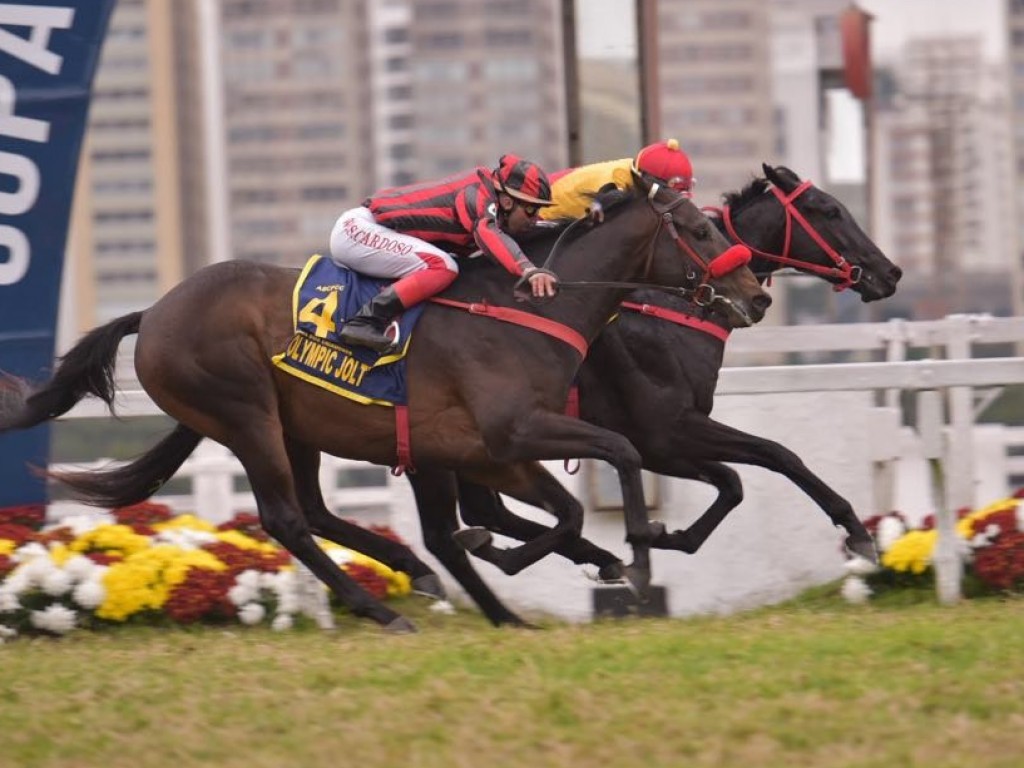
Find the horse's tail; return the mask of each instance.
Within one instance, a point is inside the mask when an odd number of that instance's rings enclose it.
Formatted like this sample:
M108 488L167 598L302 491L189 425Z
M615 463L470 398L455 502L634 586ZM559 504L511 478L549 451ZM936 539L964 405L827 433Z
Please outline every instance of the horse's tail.
M143 312L133 312L94 329L81 339L61 360L52 378L41 386L33 387L23 380L10 376L0 382L0 431L29 428L64 414L90 393L102 399L111 409L115 393L114 370L119 343L125 337L138 332Z
M171 478L194 450L203 437L184 425L178 424L173 431L148 451L127 464L107 470L88 470L53 472L47 474L71 489L77 499L91 505L112 508L127 506L146 500Z

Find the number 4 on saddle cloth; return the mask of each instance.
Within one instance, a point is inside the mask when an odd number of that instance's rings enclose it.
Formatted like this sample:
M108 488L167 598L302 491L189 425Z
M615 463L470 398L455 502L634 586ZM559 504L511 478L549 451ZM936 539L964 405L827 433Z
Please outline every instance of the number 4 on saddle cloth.
M382 288L392 282L359 275L317 254L310 258L297 280L293 294L293 321L295 333L284 352L274 356L273 361L277 367L310 383L364 404L407 405L405 358L413 327L425 308L420 304L408 310L398 319L398 348L381 354L367 348L343 345L338 340L338 334L345 320L353 315Z

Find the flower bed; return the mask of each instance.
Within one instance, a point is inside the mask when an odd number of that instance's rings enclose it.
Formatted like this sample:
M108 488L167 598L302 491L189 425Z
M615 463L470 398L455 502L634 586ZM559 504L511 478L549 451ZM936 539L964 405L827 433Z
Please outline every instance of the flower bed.
M44 526L45 508L38 506L0 509L0 641L21 634L41 633L62 635L76 628L96 628L130 623L239 623L253 625L268 621L274 629L289 629L299 608L291 556L265 535L255 515L241 513L219 527L190 515L174 516L166 505L147 502L135 506L63 520L57 525ZM329 542L319 542L328 555L368 591L380 599L410 593L409 577L361 554ZM376 532L398 539L390 529L375 527Z
M1012 497L1000 500L976 510L959 509L956 522L957 550L964 563L964 592L968 597L1024 591L1024 506L1021 502L1024 491L1019 491ZM918 527L909 527L904 517L898 511L866 520L865 524L874 537L880 556L878 568L859 557L847 562L848 574L841 589L845 598L852 602L863 602L871 595L902 588L926 588L934 586L934 572L932 563L938 539L934 516L926 517Z

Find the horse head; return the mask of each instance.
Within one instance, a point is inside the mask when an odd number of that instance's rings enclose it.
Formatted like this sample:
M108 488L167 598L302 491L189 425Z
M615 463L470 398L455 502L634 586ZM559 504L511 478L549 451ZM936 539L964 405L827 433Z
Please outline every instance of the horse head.
M734 327L748 326L761 320L772 301L747 265L749 254L744 247L736 248L719 232L690 200L671 189L638 181L633 190L605 192L598 195L605 213L606 221L580 240L591 237L602 244L602 251L606 253L616 250L631 256L626 274L621 274L617 279L635 280L653 287L673 288L700 305L715 309Z
M860 226L841 202L784 166L773 167L763 163L765 178L754 182L740 193L727 195L723 215L724 223L735 241L748 243L755 255L755 269L759 274L786 266L811 274L817 274L833 284L836 290L853 289L867 302L886 298L895 292L902 270L887 258Z

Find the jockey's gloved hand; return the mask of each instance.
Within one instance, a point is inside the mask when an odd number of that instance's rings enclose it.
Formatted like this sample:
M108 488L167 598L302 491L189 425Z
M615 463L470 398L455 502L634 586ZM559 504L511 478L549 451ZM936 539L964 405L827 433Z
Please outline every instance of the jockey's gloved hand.
M524 276L531 288L532 293L534 297L553 297L556 295L558 283L558 277L551 271L535 267L525 271Z
M587 219L595 225L604 222L604 212L603 207L600 202L593 200L590 204L587 210Z

